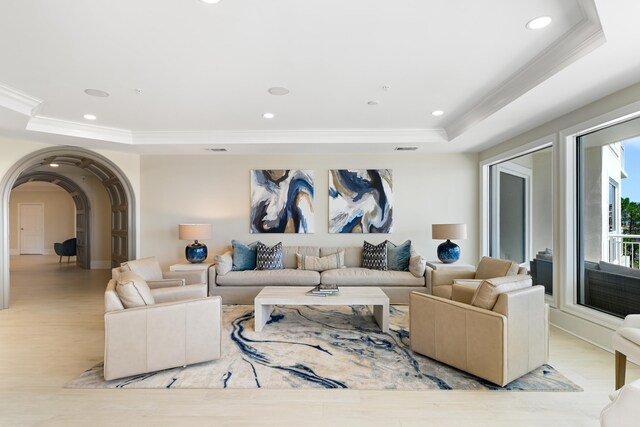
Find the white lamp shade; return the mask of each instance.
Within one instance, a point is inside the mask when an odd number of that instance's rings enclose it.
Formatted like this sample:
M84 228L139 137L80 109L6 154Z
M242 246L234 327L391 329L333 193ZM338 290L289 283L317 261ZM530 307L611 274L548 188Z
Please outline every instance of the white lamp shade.
M179 224L179 240L202 240L211 239L211 224Z
M440 240L446 240L467 239L467 228L466 224L432 224L432 238Z

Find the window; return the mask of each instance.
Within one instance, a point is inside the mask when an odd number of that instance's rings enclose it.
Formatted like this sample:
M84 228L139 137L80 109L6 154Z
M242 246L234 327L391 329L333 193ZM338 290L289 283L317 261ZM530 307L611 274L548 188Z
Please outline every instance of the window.
M640 237L630 225L635 212L640 212L640 173L634 174L636 165L640 160L640 118L636 118L577 137L577 208L578 240L577 244L578 276L576 293L578 304L615 316L623 317L631 313L640 313L640 276L636 260L640 242ZM629 174L624 162L633 165Z

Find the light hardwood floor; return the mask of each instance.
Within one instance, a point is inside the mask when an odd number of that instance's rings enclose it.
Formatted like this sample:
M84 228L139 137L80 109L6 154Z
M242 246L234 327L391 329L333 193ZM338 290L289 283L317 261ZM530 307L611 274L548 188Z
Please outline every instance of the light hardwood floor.
M103 359L103 291L110 273L106 270L85 271L64 263L58 265L58 258L50 256L19 256L11 258L11 308L0 312L0 426L39 426L176 425L254 426L265 425L306 426L511 426L597 426L600 411L608 402L607 395L614 390L614 356L555 328L551 329L550 364L583 388L585 392L569 393L522 392L480 392L430 391L424 392L366 391L212 390L89 390L65 389L63 385ZM640 377L640 369L629 363L627 375L628 381Z

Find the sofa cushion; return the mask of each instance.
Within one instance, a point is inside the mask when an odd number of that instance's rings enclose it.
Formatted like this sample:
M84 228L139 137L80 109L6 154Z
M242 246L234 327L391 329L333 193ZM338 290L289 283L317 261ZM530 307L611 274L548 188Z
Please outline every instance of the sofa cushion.
M116 292L125 308L130 308L156 304L150 289L145 280L139 275L131 271L126 271L121 273L116 285Z
M387 240L387 270L404 271L409 271L409 265L411 253L411 241L408 240L398 246Z
M421 277L425 275L426 265L426 259L419 255L411 256L409 264L409 271L416 277Z
M285 269L294 269L298 268L297 254L311 256L320 256L320 252L319 247L315 246L283 246L283 264Z
M320 273L320 280L322 284L331 284L341 286L425 286L425 277L416 277L409 272L389 270L385 271L362 268L352 267L341 269L327 270Z
M224 286L266 286L270 285L287 286L314 286L320 284L320 273L315 271L288 269L283 269L279 270L259 270L233 271L223 276L217 276L216 281L217 285Z
M271 247L259 242L257 246L256 269L259 270L276 270L283 269L283 256L282 243L280 242Z
M232 270L235 271L254 270L256 266L257 245L261 242L254 242L248 245L246 245L236 240L232 240L233 258L233 263Z
M532 286L532 278L527 275L520 275L516 276L497 277L491 279L483 280L476 290L471 301L471 305L489 310L492 310L496 303L500 294Z
M322 271L331 269L344 268L344 251L339 251L338 253L332 254L324 257L320 257L297 254L297 268L303 270Z
M374 245L364 240L363 248L362 263L362 267L365 268L385 271L389 268L387 268L387 240L377 245Z
M346 267L362 267L362 260L363 246L357 246L355 247L321 247L319 255L322 257L341 251L345 251L344 259L344 263Z
M497 277L512 276L517 274L519 269L519 265L513 261L487 257L483 257L478 265L475 276L476 279L489 279Z
M616 264L609 263L604 261L599 261L599 267L601 271L614 274L629 276L633 277L640 278L640 269L636 269Z
M121 271L130 271L135 273L147 280L151 281L163 279L162 271L160 265L155 256L135 260L131 260L123 263L121 263Z
M214 258L215 266L217 275L224 275L231 271L233 267L233 259L231 251L228 251L221 255L216 255Z

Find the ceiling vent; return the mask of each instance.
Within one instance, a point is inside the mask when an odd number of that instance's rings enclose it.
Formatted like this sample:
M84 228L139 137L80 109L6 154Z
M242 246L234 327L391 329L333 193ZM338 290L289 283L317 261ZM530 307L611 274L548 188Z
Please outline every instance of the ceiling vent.
M412 147L395 147L394 150L397 151L414 151L418 149L418 147L414 147L416 146Z

